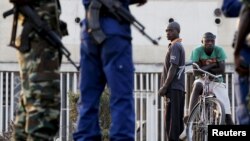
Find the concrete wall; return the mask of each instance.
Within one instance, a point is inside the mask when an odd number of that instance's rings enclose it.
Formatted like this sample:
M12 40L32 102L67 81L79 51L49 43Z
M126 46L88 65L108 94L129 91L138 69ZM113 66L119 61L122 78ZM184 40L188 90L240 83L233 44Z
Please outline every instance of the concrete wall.
M179 22L181 26L181 33L180 35L183 39L183 43L186 50L186 60L188 60L191 54L191 50L198 46L201 42L201 38L204 32L210 31L217 35L216 43L221 46L225 49L228 56L227 63L232 63L232 51L231 44L233 36L235 29L236 19L227 19L222 15L218 17L214 16L214 10L219 7L220 9L221 1L217 0L177 0L167 1L169 0L157 0L159 1L150 0L148 4L140 8L135 7L131 7L132 11L135 15L146 27L146 31L151 35L155 37L161 36L160 46L156 47L152 46L146 39L140 36L138 32L134 31L134 55L135 62L140 63L149 63L162 62L164 59L168 43L169 43L166 38L165 31L169 18L172 18ZM217 18L221 20L221 24L216 24L214 20Z
M159 46L154 46L133 27L132 26L134 62L137 64L154 64L163 63L169 41L166 40L165 30L169 20L171 18L180 23L181 27L181 38L183 38L183 43L186 50L186 60L188 61L192 49L198 46L201 42L202 33L209 31L217 35L216 43L224 48L228 56L227 64L233 62L231 43L236 26L236 19L227 19L222 15L218 17L215 16L214 11L216 8L220 8L221 4L221 0L148 0L147 4L141 7L131 6L131 10L134 15L146 28L146 32L153 38L161 37L160 44ZM80 25L74 21L78 17L82 20L85 13L82 5L81 0L60 0L62 5L62 12L61 19L67 22L70 35L63 38L64 45L72 52L72 57L74 61L79 62L80 56L79 57L80 33ZM7 62L17 62L16 51L12 48L7 47L10 40L12 21L12 15L4 20L0 15L0 63ZM0 12L2 13L13 6L6 0L0 0ZM215 23L216 18L221 20L220 24ZM68 62L65 59L64 62Z
M17 58L16 50L15 50L12 48L8 47L8 45L10 42L11 30L13 17L11 16L5 19L3 19L2 13L12 8L12 5L8 3L10 2L7 0L1 0L0 3L0 62L5 62L3 61L10 62L16 62Z

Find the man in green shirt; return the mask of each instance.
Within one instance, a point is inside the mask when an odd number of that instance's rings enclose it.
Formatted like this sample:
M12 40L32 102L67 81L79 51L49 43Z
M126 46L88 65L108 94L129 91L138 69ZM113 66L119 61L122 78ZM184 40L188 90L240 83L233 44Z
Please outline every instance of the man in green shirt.
M191 61L197 63L201 69L202 69L211 73L215 75L224 74L225 72L225 63L226 55L224 51L221 47L215 45L215 38L217 37L210 32L206 32L203 36L202 41L202 45L196 48L192 51L191 57ZM209 85L209 87L213 93L215 93L216 97L223 103L225 109L226 117L226 124L230 125L234 124L231 117L230 104L229 98L228 95L228 90L225 84L219 82L211 81ZM202 94L204 81L202 77L200 77L201 73L197 71L194 71L194 74L197 79L194 81L189 106L189 112L192 112L191 111L197 103L200 95ZM182 140L185 136L185 132L183 132L180 137ZM185 117L184 120L185 122Z
M191 55L191 60L199 65L201 69L202 69L216 75L223 74L225 73L225 63L226 55L224 51L221 47L215 45L215 40L216 36L209 32L208 32L203 35L202 44L201 46L194 49ZM218 99L224 104L226 114L229 114L226 116L229 117L228 115L231 114L230 109L230 103L228 95L227 87L224 85L219 85L212 90L213 91ZM199 77L200 73L196 71L194 71L194 75L199 79L195 80L193 87L189 109L191 113L191 111L197 102L199 96L202 92L203 87L202 86L203 81L201 77ZM216 85L217 82L212 82L212 81L209 83L213 83ZM218 94L219 92L220 91L223 93ZM209 87L212 88L214 87Z

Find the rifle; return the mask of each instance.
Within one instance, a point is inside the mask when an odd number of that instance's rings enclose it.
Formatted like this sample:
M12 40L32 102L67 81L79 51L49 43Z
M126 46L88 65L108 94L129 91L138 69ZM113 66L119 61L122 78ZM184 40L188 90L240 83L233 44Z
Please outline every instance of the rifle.
M19 11L23 16L24 16L27 21L29 29L26 30L34 29L39 36L43 38L47 41L54 47L59 49L60 51L75 68L79 71L79 66L76 65L70 57L71 54L66 48L61 41L61 39L58 34L51 29L49 27L47 23L40 19L40 17L30 6L26 5L17 5L19 6L14 6L14 8L2 14L5 19L8 15L14 14L14 19L13 23L12 34L11 38L10 45L11 46L17 49L22 52L25 52L29 50L29 49L28 45L24 45L20 47L16 47L15 42L17 26L17 21Z
M13 18L12 29L11 40L9 46L11 46L18 49L18 47L16 47L15 43L17 30L18 20L18 13L16 8L14 6L14 8L7 11L3 13L3 18L5 18L12 14L14 14Z
M99 21L100 11L102 7L106 8L110 14L111 14L119 21L123 21L121 20L128 22L134 26L141 34L151 41L154 45L158 45L158 42L150 37L144 30L145 30L145 27L130 13L127 9L122 6L122 3L117 0L92 0L90 3L87 13L88 29L88 31L95 41L99 44L101 44L106 38L105 32L104 34L102 30L101 30Z

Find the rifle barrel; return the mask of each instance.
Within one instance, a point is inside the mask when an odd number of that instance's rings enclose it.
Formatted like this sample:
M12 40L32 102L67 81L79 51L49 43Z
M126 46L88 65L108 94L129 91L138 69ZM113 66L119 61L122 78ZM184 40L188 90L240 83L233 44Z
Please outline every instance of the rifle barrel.
M14 8L11 9L3 13L3 18L5 18L13 14L14 12Z

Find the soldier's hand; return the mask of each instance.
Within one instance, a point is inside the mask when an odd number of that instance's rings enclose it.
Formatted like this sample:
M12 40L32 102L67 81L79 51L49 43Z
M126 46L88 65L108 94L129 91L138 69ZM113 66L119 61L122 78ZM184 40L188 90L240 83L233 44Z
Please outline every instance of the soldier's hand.
M239 54L235 54L234 57L235 69L237 73L241 76L245 76L249 75L249 68L243 68L245 67L241 66L241 63L243 60L240 56Z
M240 76L248 76L249 74L249 69L244 68L240 66L238 67L236 67L235 70Z
M10 2L15 4L22 5L30 3L31 0L10 0Z

